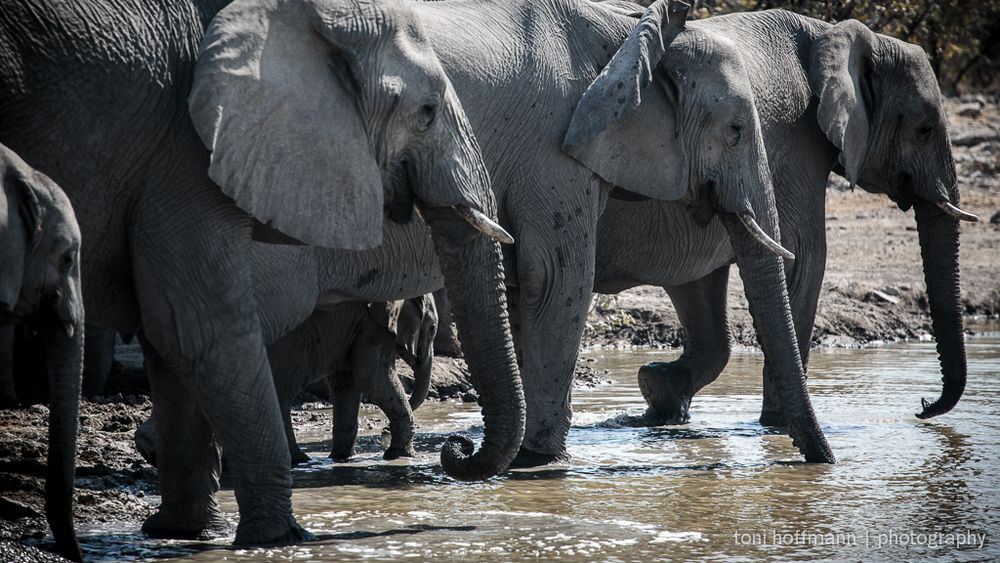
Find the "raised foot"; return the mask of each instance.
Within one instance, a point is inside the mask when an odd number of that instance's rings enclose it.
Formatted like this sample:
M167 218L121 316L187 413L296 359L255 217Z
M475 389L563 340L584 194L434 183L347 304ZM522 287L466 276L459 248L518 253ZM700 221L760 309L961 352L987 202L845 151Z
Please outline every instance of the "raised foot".
M648 407L645 417L650 425L672 424L683 424L689 422L690 418L689 410L693 392L689 370L675 362L651 362L642 366L638 373L638 384Z
M783 427L787 426L787 422L783 414L779 412L762 410L759 421L762 426L769 427Z
M538 452L521 447L509 467L513 469L520 468L527 468L543 466L548 464L565 462L569 460L569 456L567 452L563 451L555 454Z
M192 540L204 541L232 535L233 527L217 509L213 508L197 516L183 515L167 510L159 510L154 514L147 518L142 527L142 532L150 538Z
M314 535L299 526L292 515L285 517L272 517L250 521L242 520L237 528L234 545L286 545L295 544L316 539Z

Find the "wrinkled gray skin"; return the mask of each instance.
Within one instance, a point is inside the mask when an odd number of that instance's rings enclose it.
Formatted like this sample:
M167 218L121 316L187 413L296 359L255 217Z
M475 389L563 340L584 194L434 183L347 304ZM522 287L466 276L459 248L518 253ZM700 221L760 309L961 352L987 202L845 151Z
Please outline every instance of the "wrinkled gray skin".
M383 457L388 460L413 456L414 410L423 402L429 389L437 320L433 297L429 295L386 303L346 303L314 311L304 323L267 348L293 464L311 459L298 447L290 418L291 404L303 389L314 380L325 378L329 384L334 416L332 458L341 462L353 456L358 428L358 413L361 400L377 405L388 417L391 442ZM394 368L396 356L402 357L414 370L415 386L412 396L408 399Z
M479 136L493 183L500 221L513 232L517 247L504 257L513 313L520 325L521 365L527 375L529 430L517 463L531 466L565 456L565 439L570 423L570 383L593 284L595 227L606 192L592 170L562 152L563 137L577 101L635 24L636 19L581 0L548 0L497 4L485 2L446 2L411 5L425 23L425 34L445 68ZM282 271L297 272L296 277L271 296L285 320L261 317L271 334L284 334L308 316L316 304L353 300L389 300L437 290L435 263L426 252L428 239L413 238L398 259L413 265L410 276L401 279L391 271L396 263L375 251L333 254L319 249L278 247L265 261ZM278 144L275 162L257 159L248 173L242 160L220 176L234 174L250 183L282 179L281 166L295 166L293 177L326 165L311 158L312 147L326 142L314 124L320 102L312 100L282 110L285 120L277 120L271 102L260 103L257 85L235 81L224 103L262 117L237 131L255 131L266 119L268 136L235 136L266 147L273 129L286 131L300 143ZM756 215L776 237L773 207L766 184L722 185L705 207ZM656 162L644 168L648 179L661 174L676 175L684 158L720 158L685 146L666 166ZM210 129L203 137L215 140L211 130L219 115L215 102L199 104L193 96L194 120ZM737 98L691 100L689 119L699 119L721 105L741 103ZM311 49L322 55L323 45L313 44L276 59L295 69ZM781 287L780 264L771 263L759 272L763 283ZM633 120L630 134L663 134L653 121ZM689 197L686 190L660 193L660 182L640 188L659 197L674 199ZM455 287L447 286L461 331L464 310ZM386 203L391 213L408 198L391 192ZM462 336L463 351L468 361L478 340ZM693 176L691 190L699 199L704 178ZM664 95L654 98L653 114L670 103ZM784 346L793 357L798 345L786 338L774 347ZM467 312L479 318L495 314L487 308ZM423 228L417 219L396 231ZM326 67L307 69L323 80ZM400 235L388 227L383 235L389 241ZM437 215L424 208L423 217L433 223ZM289 98L278 91L274 97L281 100ZM786 372L798 379L792 365ZM710 66L698 71L715 74ZM279 83L295 83L286 76ZM417 163L406 160L408 170ZM280 24L284 16L271 18Z
M783 11L769 11L716 17L690 23L690 27L718 33L734 41L744 60L761 119L763 137L773 179L783 245L797 257L787 264L787 284L802 364L807 363L816 308L825 268L825 186L831 169L870 192L885 194L902 209L914 208L944 385L939 400L925 403L921 419L949 411L962 395L966 376L958 261L959 227L957 221L933 204L944 200L959 205L959 195L940 92L925 54L918 47L872 32L854 20L834 25ZM728 361L730 346L726 308L726 284L734 252L718 220L700 228L680 206L655 202L610 201L598 230L596 291L612 293L643 284L663 286L673 302L687 334L684 353L675 362L646 364L639 372L640 384L655 420L687 421L690 397L717 377ZM765 358L762 424L784 424L772 357ZM771 318L777 310L762 311Z
M82 560L73 525L73 486L80 391L83 363L84 317L79 258L81 235L70 201L65 194L50 178L28 166L19 156L5 146L0 145L0 335L0 348L8 354L13 345L13 322L27 322L32 329L41 332L49 389L50 411L45 503L45 511L60 555L75 561ZM4 358L0 370L0 399L5 407L17 406L11 362Z
M563 457L571 418L570 395L572 375L593 286L596 226L607 192L585 155L589 149L600 155L606 147L585 142L597 132L584 127L578 132L576 161L561 150L577 102L636 25L634 17L585 1L547 0L539 2L434 2L416 6L426 23L428 35L459 95L481 143L498 203L500 220L517 241L512 253L504 256L528 409L526 435L517 464L535 465ZM716 117L741 111L746 139L753 139L755 114L745 91L720 89L717 96L673 96L658 85L642 92L647 100L638 116L620 123L613 131L621 143L653 137L670 146L637 162L638 176L629 188L659 199L703 201L702 212L754 214L774 237L777 229L766 164L750 152L732 158L711 142L701 142L696 135L681 139L665 133L665 125L680 121L709 125L725 136L730 124ZM782 287L781 262L769 259L737 224L732 231L746 251L746 268L762 287ZM804 392L794 336L782 326L774 326L768 351L788 357L780 364L800 396ZM679 48L678 70L737 84L746 84L710 65L697 66L698 50ZM832 457L813 420L801 444L810 460L828 460ZM713 167L747 168L731 182L717 183L714 190L705 190ZM691 30L684 45L717 44L717 37ZM663 177L686 179L683 189L658 180ZM687 162L705 164L696 174L688 174ZM812 419L806 398L801 415ZM768 306L782 307L778 294ZM673 57L663 56L663 63L670 65Z
M289 185L264 178L268 190L255 192L249 204L239 191L262 186L237 178L240 189L230 184L225 165L264 162L270 152L247 153L217 144L211 159L189 116L188 95L203 30L225 1L169 0L108 5L94 0L60 3L37 0L15 0L0 10L0 139L65 188L75 208L83 237L82 262L84 297L91 323L129 334L140 331L158 424L161 506L142 526L147 534L166 537L202 537L225 531L228 526L216 503L220 445L227 452L240 514L236 543L289 542L307 537L292 515L290 461L252 290L249 263L251 220L234 200L265 221L299 226L290 234L310 243L357 249L379 244L385 199L420 200L458 310L460 330L479 346L466 351L487 412L485 448L468 458L452 440L445 469L464 478L485 478L503 469L516 452L522 435L524 406L505 310L500 249L455 214L454 204L492 214L494 204L477 146L449 84L411 16L394 3L374 9L362 3L322 2L295 36L327 46L319 60L299 61L327 69L326 85L339 84L336 95L318 88L301 90L323 94L324 111L310 118L327 136L311 142L312 155L323 157L322 171L351 181L343 185L296 173ZM202 94L225 85L224 76L202 80ZM250 140L262 137L228 129L214 138L228 143L234 134ZM368 73L343 84L335 76L349 68ZM239 112L212 121L227 128ZM401 155L411 156L414 165L403 173ZM399 204L392 211L402 214L413 205ZM471 310L489 312L481 317L465 316ZM362 48L344 50L338 40ZM280 50L293 42L268 44ZM299 2L290 10L309 11Z

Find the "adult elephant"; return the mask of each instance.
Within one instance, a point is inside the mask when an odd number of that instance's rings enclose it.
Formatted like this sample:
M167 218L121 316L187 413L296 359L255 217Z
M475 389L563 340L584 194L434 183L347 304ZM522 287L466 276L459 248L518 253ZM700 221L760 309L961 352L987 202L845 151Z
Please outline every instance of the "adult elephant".
M783 245L795 253L787 281L802 365L806 365L826 259L825 192L828 174L833 170L867 191L886 195L903 210L914 208L931 313L943 377L941 396L933 402L923 401L922 419L948 412L960 399L967 379L958 263L959 221L977 218L958 209L959 195L941 96L928 60L919 47L874 32L853 19L835 25L779 10L715 17L691 23L692 27L728 37L743 55L761 119L764 144L771 167ZM640 384L655 420L687 421L690 397L717 377L728 361L730 345L726 315L726 284L734 252L717 222L701 229L677 205L650 202L611 202L598 227L596 291L615 292L641 284L664 286L687 333L684 353L674 362L648 364L639 371ZM782 403L775 385L776 364L766 357L761 424L783 425Z
M572 374L593 288L596 223L610 186L596 178L593 168L605 174L603 164L589 162L587 154L607 154L612 165L625 162L629 153L618 146L585 143L601 126L608 127L613 112L581 116L569 142L585 165L561 151L577 102L617 50L645 49L650 54L645 66L603 94L638 104L640 84L648 85L654 74L668 83L645 89L639 111L607 131L618 140L656 139L649 151L621 166L634 170L636 182L614 176L624 187L652 197L697 201L698 215L722 214L726 219L743 269L759 290L750 297L759 307L788 310L781 290L784 285L781 261L757 243L777 234L776 215L752 97L735 54L722 37L697 30L683 31L684 13L676 12L668 19L668 6L661 1L642 30L656 38L644 46L636 35L622 47L637 20L618 8L581 0L518 1L501 3L481 1L416 3L409 7L423 20L426 40L433 45L476 131L492 179L501 224L510 229L518 243L505 262L519 342L528 418L519 464L538 465L563 457L571 418L570 395ZM210 98L195 97L194 115L206 138L212 140L218 112L201 112L204 106L238 113L241 107L276 107L276 100L289 100L283 108L290 116L280 127L297 131L286 139L267 132L278 119L273 112L253 110L259 118L239 130L256 132L241 139L214 140L217 154L239 152L238 142L252 145L252 162L239 161L246 177L280 181L283 163L316 145L312 124L318 114L309 104L293 105L297 91L323 91L324 69L316 69L316 81L284 80L263 101L254 81L258 60L263 77L266 61L294 67L316 64L300 62L311 56L325 62L326 49L303 33L300 46L282 53L257 38L243 60L234 63L210 44L199 61L199 75L226 74L229 88ZM764 332L767 351L775 357L788 391L800 401L792 432L809 461L833 460L809 406L793 332L781 319L769 319ZM246 13L247 22L262 20L279 29L296 25L293 13L271 12L263 2L259 11ZM669 133L686 122L697 124L704 134L692 129L680 136ZM403 157L409 171L419 171L419 161ZM364 287L371 283L367 276L358 276L353 286ZM461 338L466 357L475 341ZM287 142L287 152L269 150L266 139L276 148ZM660 64L674 74L649 72ZM665 55L662 44L678 44ZM309 311L314 303L299 300ZM691 88L692 82L712 87Z
M13 322L27 322L32 330L40 333L49 392L49 432L45 497L45 512L60 555L75 561L82 560L73 526L73 489L80 390L83 367L84 311L81 289L79 256L81 236L71 203L63 191L47 176L33 169L7 147L0 145L0 351L9 352L13 346ZM11 361L1 361L0 366L0 403L6 408L17 404Z
M272 176L240 176L245 161L222 149L209 156L189 117L187 101L202 31L225 2L185 0L57 3L23 0L6 3L0 19L0 138L62 185L75 207L85 242L81 253L88 321L126 334L140 330L159 429L157 445L162 505L142 526L147 534L164 537L200 537L228 527L217 505L219 446L225 449L240 510L237 544L295 541L306 536L292 516L290 462L252 290L248 261L252 220L240 206L305 242L359 250L380 243L386 201L400 218L419 200L430 227L465 338L478 344L466 352L486 411L484 446L469 457L454 443L442 453L445 470L462 478L481 479L502 471L517 452L523 429L523 398L506 316L499 245L472 228L463 216L488 229L495 205L475 138L449 83L413 15L397 3L372 5L336 0L271 4L298 13L299 32L323 58L309 57L264 73L270 81L290 80L299 72L323 72L323 96L301 91L292 100L309 102L311 125L295 132L281 127L277 119L259 132L233 128L239 114L214 114L218 141L318 135L302 154L313 158L301 167L292 158ZM214 21L220 31L243 9L236 4ZM241 186L225 195L209 176ZM291 41L270 45L294 59ZM285 117L294 104L270 108L274 117ZM220 84L204 79L194 99ZM252 43L221 45L231 54ZM273 158L277 153L251 152L253 159ZM203 118L215 109L206 106L194 114Z

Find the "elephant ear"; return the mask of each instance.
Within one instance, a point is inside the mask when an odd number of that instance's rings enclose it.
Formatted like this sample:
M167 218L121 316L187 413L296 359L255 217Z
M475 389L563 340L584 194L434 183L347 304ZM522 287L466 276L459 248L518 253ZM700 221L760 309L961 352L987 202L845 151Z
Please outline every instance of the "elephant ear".
M655 70L665 52L665 47L683 30L688 7L685 3L660 0L650 6L608 64L585 92L574 112L563 143L563 150L613 185L648 197L666 200L678 200L686 195L688 166L685 153L678 145L678 121L676 113L676 98L671 96L669 80L649 89Z
M39 236L41 229L41 208L38 197L18 167L26 165L10 150L0 146L0 156L3 168L0 172L0 249L0 312L5 307L12 311L17 304L24 279L28 248Z
M833 26L815 42L812 48L809 80L812 90L819 100L817 118L820 126L830 141L841 151L839 159L853 188L860 176L867 153L870 134L873 120L874 96L869 72L873 65L872 61L873 49L877 40L873 32L857 20L847 20Z
M196 68L189 104L194 127L211 152L209 176L241 207L261 222L308 244L358 250L380 245L383 215L383 190L377 161L359 109L360 62L355 53L378 33L379 19L372 17L368 25L359 25L358 19L369 19L359 7L335 0L239 0L219 13L207 31Z

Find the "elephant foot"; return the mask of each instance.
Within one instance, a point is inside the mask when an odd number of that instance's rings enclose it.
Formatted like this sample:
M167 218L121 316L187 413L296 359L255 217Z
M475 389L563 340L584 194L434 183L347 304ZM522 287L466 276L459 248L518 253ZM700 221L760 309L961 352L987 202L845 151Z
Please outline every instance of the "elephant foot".
M293 516L288 516L265 517L253 519L242 519L237 528L234 545L284 545L295 544L316 539L315 536L298 525Z
M172 510L166 510L161 509L146 519L142 526L142 532L148 537L160 539L173 539L205 541L227 536L232 534L233 527L216 507L195 515Z
M296 447L294 448L290 448L289 451L291 458L291 465L297 465L307 463L312 460L309 455L305 454L300 448Z
M688 369L673 362L651 362L642 366L638 373L638 385L649 407L646 412L645 417L648 424L652 425L675 424L683 424L690 421L689 409L691 400L694 394Z
M386 450L383 455L383 460L393 460L401 458L411 458L416 456L416 452L412 445L409 445L405 447L391 447Z
M554 463L560 463L569 461L570 457L568 453L564 451L555 454L538 452L528 449L522 446L509 467L513 469L538 467Z
M784 427L788 425L783 414L779 412L766 410L762 410L759 420L760 424L765 427Z
M356 455L356 452L352 445L351 449L335 448L331 451L329 457L334 461L340 463L347 462Z

